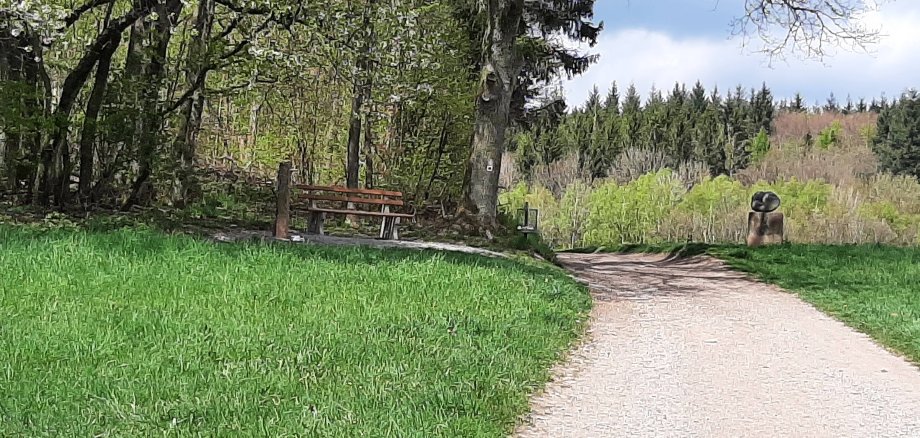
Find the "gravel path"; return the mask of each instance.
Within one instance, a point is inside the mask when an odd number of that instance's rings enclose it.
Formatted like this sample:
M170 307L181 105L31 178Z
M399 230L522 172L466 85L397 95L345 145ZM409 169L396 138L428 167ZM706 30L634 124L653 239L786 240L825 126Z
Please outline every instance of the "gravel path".
M523 437L920 437L920 370L876 345L870 339L777 288L755 282L726 269L720 262L707 258L667 260L660 256L564 254L560 258L577 277L591 285L596 303L587 339L556 372L556 378L533 402L533 413L524 420L515 435Z
M466 253L498 258L507 258L505 254L484 249L463 245L446 243L400 240L382 240L364 237L339 237L324 235L315 235L292 232L290 242L317 245L344 246L350 246L380 248L394 248L418 250L431 250ZM250 239L274 240L270 232L258 231L236 230L232 231L224 231L210 234L210 238L216 241L227 242Z

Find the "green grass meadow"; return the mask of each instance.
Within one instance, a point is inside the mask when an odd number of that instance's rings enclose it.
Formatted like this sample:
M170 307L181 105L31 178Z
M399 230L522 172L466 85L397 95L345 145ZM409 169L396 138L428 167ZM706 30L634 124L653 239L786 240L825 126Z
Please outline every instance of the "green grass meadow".
M710 253L727 261L732 267L752 274L758 278L796 293L804 300L856 329L868 334L882 344L904 355L912 361L920 365L920 248L904 248L873 245L858 246L782 245L755 249L718 247L710 249Z
M416 437L506 436L528 405L528 395L546 382L550 366L581 332L590 301L587 291L550 266L453 254L252 243L220 244L138 230L106 232L62 231L45 232L0 226L0 436L231 436Z

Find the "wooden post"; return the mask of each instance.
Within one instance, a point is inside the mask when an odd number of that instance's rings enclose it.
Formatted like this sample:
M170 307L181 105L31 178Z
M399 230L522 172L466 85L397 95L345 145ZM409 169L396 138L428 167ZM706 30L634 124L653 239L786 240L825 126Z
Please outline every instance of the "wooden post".
M277 176L277 188L276 213L274 235L275 239L288 239L289 235L291 192L292 162L285 161L280 163Z

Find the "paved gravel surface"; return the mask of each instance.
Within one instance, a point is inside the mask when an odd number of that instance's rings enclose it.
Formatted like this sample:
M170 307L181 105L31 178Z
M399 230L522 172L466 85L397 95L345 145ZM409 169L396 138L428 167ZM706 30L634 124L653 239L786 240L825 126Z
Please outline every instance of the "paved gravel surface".
M562 254L561 259L576 276L591 285L596 303L587 339L556 372L556 378L533 402L534 410L515 434L521 437L920 437L920 370L875 344L869 339L778 288L754 282L726 269L720 262L707 258L668 260L661 256Z

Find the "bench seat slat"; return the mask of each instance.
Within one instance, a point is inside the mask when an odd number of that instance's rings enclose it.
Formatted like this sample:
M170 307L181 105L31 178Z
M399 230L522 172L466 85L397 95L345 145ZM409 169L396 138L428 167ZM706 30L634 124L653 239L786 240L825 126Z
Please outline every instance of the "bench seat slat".
M378 199L347 196L334 196L322 195L306 194L297 196L297 199L302 200L327 201L342 202L349 202L359 204L385 205L394 206L404 206L404 201L396 199Z
M404 195L400 192L376 189L355 189L337 186L318 186L298 184L294 186L300 190L309 191L321 191L339 193L355 194L372 195L394 197L401 197Z
M342 209L311 208L309 208L308 206L307 210L313 212L318 212L335 214L356 215L366 216L385 217L412 218L415 216L411 214L380 212Z

